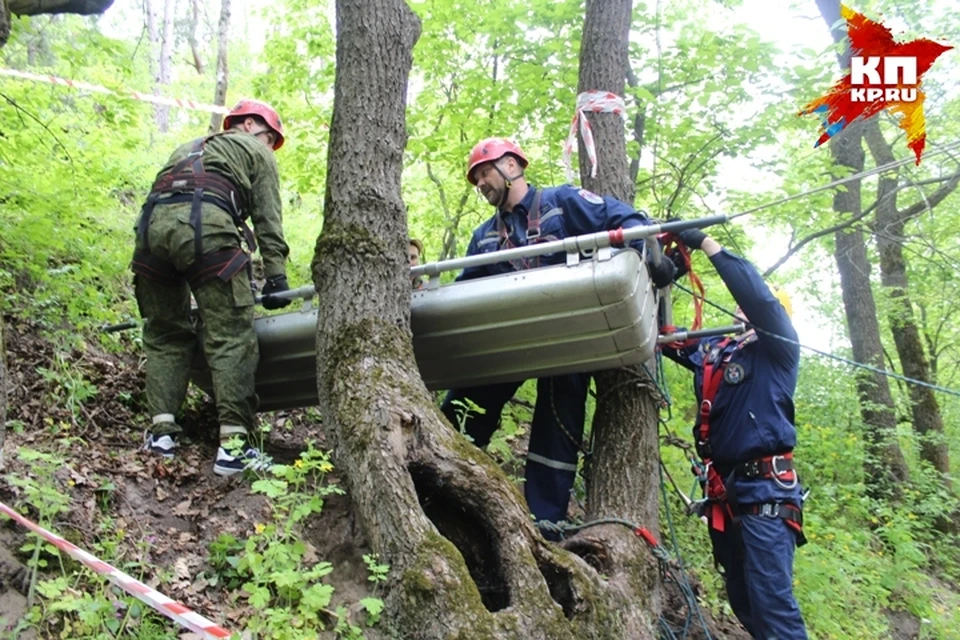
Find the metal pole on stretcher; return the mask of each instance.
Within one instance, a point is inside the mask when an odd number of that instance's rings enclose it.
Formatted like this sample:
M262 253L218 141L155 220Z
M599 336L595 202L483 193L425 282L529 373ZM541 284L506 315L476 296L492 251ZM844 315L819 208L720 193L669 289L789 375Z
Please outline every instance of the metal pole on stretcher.
M580 254L591 257L595 251L605 251L611 247L665 233L673 233L692 228L700 228L725 223L729 218L722 214L695 219L632 227L628 229L617 229L570 237L560 240L540 243L477 255L420 265L410 269L410 277L430 276L429 289L438 286L436 276L445 272L562 252L566 253L568 266L579 264ZM312 285L305 286L270 295L277 299L295 299L312 297L317 293ZM263 296L257 296L256 300L259 304Z

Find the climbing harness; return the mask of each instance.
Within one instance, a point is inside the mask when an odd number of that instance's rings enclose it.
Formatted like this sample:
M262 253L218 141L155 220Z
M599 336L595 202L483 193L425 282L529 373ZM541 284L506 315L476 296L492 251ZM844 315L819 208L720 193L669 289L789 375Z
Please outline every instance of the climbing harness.
M170 172L159 177L154 183L143 207L137 229L137 234L144 249L135 250L132 269L136 274L169 286L179 286L186 279L194 288L213 278L219 278L226 282L244 267L250 268L250 256L257 248L254 235L243 219L244 202L233 184L222 176L205 170L202 162L205 146L210 139L221 134L216 134L194 140L191 152L174 166ZM152 254L149 247L149 225L155 206L179 203L191 202L190 223L194 230L195 261L183 274L173 264ZM214 205L228 213L247 243L249 253L238 247L227 248L204 255L202 249L202 206L204 202Z
M541 221L540 212L540 203L541 191L537 189L530 209L527 213L527 227L525 232L526 246L538 243L557 240L556 236L550 235L541 237L540 230ZM518 248L510 238L512 230L507 228L499 211L496 217L498 242L501 250ZM517 271L540 267L539 255L535 255L529 258L523 257L517 260L509 260L509 264Z
M770 479L783 489L791 489L797 486L798 479L793 467L793 452L771 455L721 468L713 460L713 454L710 438L710 419L714 401L732 357L742 348L756 339L754 333L738 339L726 338L710 348L704 360L700 407L697 416L695 448L703 463L694 465L693 470L704 490L705 500L701 505L702 514L706 516L710 528L723 533L729 523L736 527L742 514L762 515L782 518L798 535L798 547L806 542L802 532L802 511L796 506L781 502L740 505L736 492L736 478L752 479L757 478Z

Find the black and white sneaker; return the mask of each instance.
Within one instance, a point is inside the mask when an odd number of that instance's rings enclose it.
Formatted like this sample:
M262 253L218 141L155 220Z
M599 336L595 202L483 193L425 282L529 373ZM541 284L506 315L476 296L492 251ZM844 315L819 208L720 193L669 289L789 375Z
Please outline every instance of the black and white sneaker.
M214 465L214 474L221 476L230 476L245 470L262 471L270 468L271 462L269 457L258 449L249 445L243 445L236 456L232 455L222 446L218 448L217 454Z
M145 436L145 443L142 449L162 456L167 459L173 459L177 443L171 435L165 434L158 436L148 432Z

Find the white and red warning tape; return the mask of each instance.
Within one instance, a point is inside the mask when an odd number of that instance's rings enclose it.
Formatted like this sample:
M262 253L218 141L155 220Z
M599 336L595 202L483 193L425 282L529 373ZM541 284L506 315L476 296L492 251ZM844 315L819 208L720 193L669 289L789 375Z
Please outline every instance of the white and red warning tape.
M576 108L563 149L563 158L566 168L568 181L573 182L572 154L577 145L577 130L579 129L591 166L590 177L596 177L598 160L591 126L586 116L587 112L598 113L609 112L626 118L626 106L623 98L611 92L599 91L588 91L578 95Z
M167 97L133 91L115 91L103 86L62 78L56 76L36 74L17 70L0 68L0 76L6 76L63 86L96 93L115 95L141 101L162 105L208 112L224 114L229 113L229 109L223 106L199 103L191 100Z
M32 522L0 501L0 511L49 542L98 574L102 575L122 589L169 618L206 639L230 638L232 634L228 631L179 603L172 600L143 583L102 561L57 535Z

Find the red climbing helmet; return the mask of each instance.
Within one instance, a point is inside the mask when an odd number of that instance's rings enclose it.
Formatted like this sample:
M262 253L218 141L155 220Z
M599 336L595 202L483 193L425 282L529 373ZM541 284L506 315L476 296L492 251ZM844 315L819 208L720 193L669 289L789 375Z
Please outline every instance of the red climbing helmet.
M508 154L516 156L523 169L527 167L528 161L522 149L511 139L495 137L482 140L474 146L468 158L467 179L475 187L477 183L472 174L473 169L480 164L495 161Z
M251 99L241 99L223 120L223 129L227 130L235 124L234 119L238 120L248 116L258 116L264 120L266 124L276 135L276 140L273 146L273 150L278 150L284 143L283 127L279 115L273 107L264 102Z

